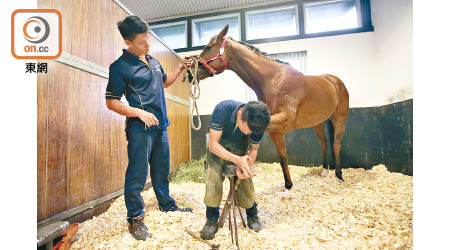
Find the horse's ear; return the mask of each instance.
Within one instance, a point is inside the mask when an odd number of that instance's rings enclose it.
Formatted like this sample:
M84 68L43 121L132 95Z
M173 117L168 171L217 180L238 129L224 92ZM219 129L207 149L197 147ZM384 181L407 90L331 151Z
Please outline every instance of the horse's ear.
M228 31L229 25L227 24L219 34L217 37L217 40L222 40L224 38Z

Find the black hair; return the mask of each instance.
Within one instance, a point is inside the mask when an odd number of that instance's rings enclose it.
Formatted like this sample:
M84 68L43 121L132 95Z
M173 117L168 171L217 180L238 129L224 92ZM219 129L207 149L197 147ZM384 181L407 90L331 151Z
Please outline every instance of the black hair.
M245 105L241 114L242 121L247 122L248 126L252 133L256 134L260 134L264 132L270 122L270 112L268 106L264 103L260 101L251 101Z
M148 26L141 18L132 15L125 18L124 20L117 23L118 27L119 30L124 40L125 40L133 41L137 34L143 33L147 33L148 31Z

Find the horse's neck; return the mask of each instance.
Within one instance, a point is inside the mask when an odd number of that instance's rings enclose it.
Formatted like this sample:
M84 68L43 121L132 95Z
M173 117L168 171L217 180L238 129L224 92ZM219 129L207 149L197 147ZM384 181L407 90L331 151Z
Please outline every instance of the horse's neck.
M271 60L260 55L254 52L242 45L235 42L233 45L233 50L231 54L230 61L230 70L234 71L248 86L254 90L259 99L263 100L267 97L265 93L271 80L279 71L279 63Z

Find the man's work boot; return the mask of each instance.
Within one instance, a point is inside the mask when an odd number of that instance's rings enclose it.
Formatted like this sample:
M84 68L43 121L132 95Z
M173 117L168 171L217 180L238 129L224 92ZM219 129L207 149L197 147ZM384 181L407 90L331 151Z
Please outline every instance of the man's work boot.
M250 229L256 231L254 232L259 232L262 228L258 218L257 216L248 216L247 218L247 222L248 226Z
M200 233L200 237L205 240L210 240L214 238L215 236L215 234L218 230L218 221L216 220L210 220L208 219Z
M145 241L147 238L151 238L152 237L147 228L145 224L142 216L139 216L139 217L131 219L129 223L129 231L136 240L141 240Z

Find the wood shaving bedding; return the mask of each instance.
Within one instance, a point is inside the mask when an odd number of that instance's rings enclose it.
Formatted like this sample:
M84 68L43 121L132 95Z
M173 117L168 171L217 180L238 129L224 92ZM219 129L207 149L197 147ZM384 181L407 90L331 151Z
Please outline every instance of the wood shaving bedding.
M239 241L241 249L412 249L413 201L413 181L411 176L389 172L384 165L375 166L372 170L356 169L342 169L345 182L340 183L335 176L333 171L329 171L327 176L321 177L321 168L290 166L290 172L294 185L291 190L285 190L283 177L279 163L268 164L259 162L257 169L257 176L254 180L260 220L263 225L263 230L257 233L243 227L238 215L238 227ZM145 223L153 237L144 241L137 241L129 234L123 195L114 201L108 211L79 225L79 238L70 249L210 249L207 245L194 239L185 232L186 228L198 234L206 221L204 199L205 184L199 183L186 183L176 184L170 183L170 192L180 207L193 207L194 213L184 213L176 212L164 213L159 211L155 195L152 189L142 193L145 203ZM237 249L231 243L227 222L211 242L220 244L220 249ZM226 179L224 186L223 206L230 185Z

